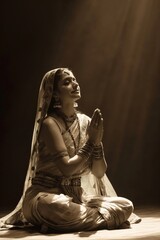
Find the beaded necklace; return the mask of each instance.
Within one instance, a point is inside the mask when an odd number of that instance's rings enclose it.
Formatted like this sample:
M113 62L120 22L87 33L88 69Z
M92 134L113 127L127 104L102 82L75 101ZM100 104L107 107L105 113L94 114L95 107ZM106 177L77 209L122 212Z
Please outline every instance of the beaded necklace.
M79 149L80 139L80 126L79 119L76 113L75 113L70 117L66 116L63 112L56 112L58 116L59 115L61 117L65 125L66 129L68 132L73 142L75 151L75 153L76 155ZM74 137L70 129L70 125L67 124L71 124L76 120L78 124L78 133L79 131L78 138L78 143L76 146L76 142Z

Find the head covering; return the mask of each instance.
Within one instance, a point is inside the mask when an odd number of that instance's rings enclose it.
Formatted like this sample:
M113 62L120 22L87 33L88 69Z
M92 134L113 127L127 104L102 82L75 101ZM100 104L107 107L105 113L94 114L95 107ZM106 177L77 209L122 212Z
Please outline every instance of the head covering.
M34 126L32 140L31 147L31 151L28 168L24 184L23 192L21 198L16 207L13 211L6 216L1 219L0 222L0 227L4 227L8 225L17 225L25 223L26 221L23 215L22 208L22 204L26 190L31 186L31 181L32 179L35 175L37 162L38 160L38 138L41 127L42 122L45 117L46 117L49 106L53 95L54 81L55 75L58 69L64 71L62 70L71 71L67 68L57 68L47 72L44 76L41 82L39 90L37 108Z
M41 127L42 122L45 117L46 116L53 93L54 78L55 76L56 71L61 68L57 68L49 71L45 74L41 82L39 91L38 98L37 108L34 126L32 139L31 150L29 165L26 177L24 187L23 194L24 196L25 192L27 189L31 184L31 180L34 176L35 174L36 166L38 158L38 148L37 150L38 144L38 138Z
M41 127L42 121L46 117L51 100L53 96L54 84L55 75L58 70L67 71L71 71L67 68L56 68L46 73L43 78L40 87L38 97L37 109L36 114L33 133L32 139L30 159L28 168L25 180L23 192L19 202L16 207L12 212L0 219L0 229L9 228L9 227L18 226L22 227L26 225L27 221L24 217L22 209L22 205L26 190L31 186L31 180L35 175L38 158L38 138ZM106 175L101 179L97 179L93 174L89 173L88 175L82 177L82 184L87 190L87 192L94 189L95 193L101 195L102 192L106 192L104 195L106 194L110 196L116 196L116 193L114 189ZM137 221L136 218L137 216L132 214L133 218L133 222L139 222L139 216Z

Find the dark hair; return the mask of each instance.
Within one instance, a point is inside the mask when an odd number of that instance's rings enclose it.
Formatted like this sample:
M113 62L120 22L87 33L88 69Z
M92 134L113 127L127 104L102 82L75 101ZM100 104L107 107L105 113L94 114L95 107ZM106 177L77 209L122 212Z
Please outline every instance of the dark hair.
M65 71L66 70L71 71L70 69L66 68L59 68L55 73L54 77L53 86L53 94L57 91L58 91L58 84L59 82L62 78L62 76ZM55 102L54 96L52 96L52 98L48 109L48 113L52 113L53 111L53 106Z

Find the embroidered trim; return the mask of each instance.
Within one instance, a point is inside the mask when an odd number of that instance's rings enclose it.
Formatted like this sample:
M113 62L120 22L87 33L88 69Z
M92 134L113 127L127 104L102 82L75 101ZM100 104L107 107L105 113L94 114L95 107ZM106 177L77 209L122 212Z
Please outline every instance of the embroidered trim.
M67 178L59 176L52 176L51 174L43 172L37 172L36 176L32 179L32 184L34 185L38 185L49 188L54 188L62 186L81 186L81 177Z

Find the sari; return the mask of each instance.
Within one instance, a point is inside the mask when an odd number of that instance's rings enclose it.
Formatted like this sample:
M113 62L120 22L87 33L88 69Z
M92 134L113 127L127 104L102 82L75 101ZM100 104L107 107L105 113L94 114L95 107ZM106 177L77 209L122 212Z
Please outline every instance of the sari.
M42 123L47 116L47 112L53 91L54 76L57 69L48 72L42 80L39 93L36 118L34 127L29 165L25 181L23 193L21 198L15 209L9 214L1 219L1 228L8 227L18 226L22 227L30 225L34 225L40 227L41 231L45 233L49 229L56 232L79 231L105 229L113 229L121 227L128 219L132 222L139 222L140 218L132 213L133 207L132 203L127 199L118 197L112 185L106 175L99 179L92 174L91 169L92 155L82 167L82 169L71 178L64 178L56 166L55 156L45 155L45 150L40 144L38 139ZM78 141L79 128L77 126L78 123L80 127L80 135L79 148L83 147L83 146L87 140L87 129L90 121L89 117L81 113L77 114L78 122L76 119L69 128L74 137L75 141ZM62 136L70 157L75 156L73 142L69 136L68 131L64 131ZM53 118L56 122L60 129L61 127L57 120ZM60 185L56 185L57 183L56 179L60 180ZM42 155L44 160L45 164L42 164ZM51 184L56 181L55 185ZM39 175L37 179L37 174Z

